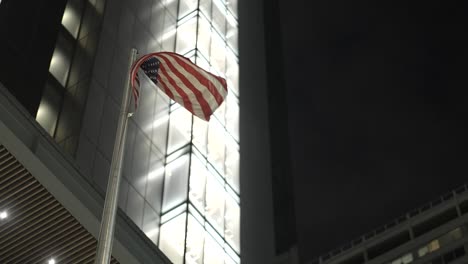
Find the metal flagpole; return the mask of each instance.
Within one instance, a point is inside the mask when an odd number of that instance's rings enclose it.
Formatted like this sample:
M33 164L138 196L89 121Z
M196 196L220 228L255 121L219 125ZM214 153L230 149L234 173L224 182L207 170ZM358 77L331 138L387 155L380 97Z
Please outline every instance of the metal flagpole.
M124 88L116 136L110 169L104 207L102 216L96 256L94 264L106 264L110 263L113 241L114 230L118 201L118 197L124 152L128 118L130 117L129 108L131 97L130 73L131 67L136 59L137 50L133 48L130 56L125 88Z

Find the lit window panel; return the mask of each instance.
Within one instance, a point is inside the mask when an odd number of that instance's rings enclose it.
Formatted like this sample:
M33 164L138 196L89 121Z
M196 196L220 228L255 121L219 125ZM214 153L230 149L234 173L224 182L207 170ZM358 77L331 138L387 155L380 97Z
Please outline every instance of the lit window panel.
M238 253L240 253L240 208L238 204L231 197L227 196L226 202L225 217L225 227L224 234L226 240L233 249Z
M220 38L218 34L212 34L212 40L210 50L210 62L215 71L219 73L220 75L224 75L226 68L226 49L225 42Z
M225 191L223 187L219 182L213 175L209 175L211 176L207 178L206 189L206 203L205 212L207 220L211 223L220 234L224 234L224 226L225 204L225 195L226 197Z
M229 47L237 54L238 54L238 27L237 22L233 16L228 13L227 20L227 28L226 39Z
M159 216L154 209L153 210L149 204L145 203L144 213L143 226L142 230L146 235L149 238L157 245L158 244L159 234Z
M190 214L188 216L187 232L186 251L185 259L187 264L203 264L203 257L204 241L205 231L202 225Z
M234 140L230 139L231 140L227 140L226 147L226 173L225 175L227 183L238 193L240 192L239 177L239 166L240 160L239 149L238 145Z
M197 17L195 16L189 20L181 25L177 28L177 38L176 52L180 54L184 54L190 51L196 47L196 43L197 21Z
M190 13L196 10L198 5L198 0L180 0L179 3L179 11L178 18L180 19L184 17Z
M208 61L204 55L199 52L198 51L196 58L196 64L203 69L207 71L211 70L210 69L210 66Z
M72 40L67 38L62 32L58 37L53 55L50 62L49 71L63 87L65 87L69 72L71 60L74 44Z
M238 0L228 0L227 3L227 4L229 11L230 12L236 17L238 17Z
M212 22L214 27L223 37L223 39L226 34L226 7L222 1L220 0L213 0L212 11Z
M179 107L170 114L169 128L169 132L168 151L169 154L189 143L191 135L191 123L192 117L191 113L184 108L183 107Z
M69 33L76 39L78 36L79 29L80 27L81 13L83 1L77 0L68 0L67 3L62 19L62 24Z
M211 15L212 1L210 0L200 0L200 5L199 7L204 16L208 17L207 18L207 19L211 20Z
M220 123L224 126L226 125L225 119L226 111L226 100L223 101L223 102L216 110L213 114Z
M63 99L63 97L60 85L55 85L55 81L51 80L53 78L49 78L46 83L36 116L36 121L50 134L48 135L54 136L55 130L56 130L57 120L59 113L60 106Z
M209 174L204 163L198 158L194 155L192 155L191 165L189 193L189 199L192 204L197 208L199 212L204 212L205 204L205 191L207 175Z
M226 73L228 88L232 90L236 96L239 96L239 67L237 59L237 58L228 48L227 52L226 61Z
M159 247L170 260L175 264L182 264L183 262L184 249L185 241L186 213L183 213L167 222L161 226L160 230L160 234Z
M176 29L176 20L172 15L171 16L167 10L165 10L164 15L164 20L163 33L161 36L161 41L162 49L166 51L174 51L176 34L177 30Z
M228 93L228 95L226 99L226 128L231 135L238 141L239 141L239 105L236 98L232 95Z
M199 51L204 55L202 56L208 57L210 53L210 49L211 35L212 35L211 31L211 27L208 21L205 17L201 16L200 16L198 21L198 36L197 47Z
M166 167L164 186L163 201L163 205L162 209L163 213L167 212L167 211L172 209L187 200L188 181L189 163L189 156L190 155L186 154L169 163Z
M207 152L207 139L208 123L205 121L198 118L194 118L193 129L193 143L196 147L201 153L202 155L206 156Z
M204 263L215 264L224 264L224 254L225 254L222 248L210 234L206 234L205 238L204 251Z
M177 10L179 1L177 0L161 0L163 4L166 8L166 9L171 16L176 17L177 15Z
M208 142L207 146L208 152L208 161L222 174L224 174L225 149L225 138L224 129L220 123L213 118L209 121L208 138Z

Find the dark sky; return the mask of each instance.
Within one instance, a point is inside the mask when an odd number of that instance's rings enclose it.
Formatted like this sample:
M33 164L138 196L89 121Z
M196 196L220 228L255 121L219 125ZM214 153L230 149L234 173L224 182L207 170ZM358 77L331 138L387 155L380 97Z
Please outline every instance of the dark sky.
M289 114L293 174L294 178L298 236L301 256L305 259L311 258L341 245L446 192L467 182L468 168L468 93L467 52L466 1L415 2L411 0L401 4L390 1L358 1L340 0L318 1L282 0L281 5L281 17Z

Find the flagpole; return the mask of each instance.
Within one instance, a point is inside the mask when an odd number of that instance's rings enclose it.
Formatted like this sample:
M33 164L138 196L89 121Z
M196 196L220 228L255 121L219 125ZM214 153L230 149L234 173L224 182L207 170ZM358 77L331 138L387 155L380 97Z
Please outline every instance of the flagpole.
M118 201L118 197L124 152L127 129L128 118L130 117L129 108L131 97L130 73L131 67L136 59L137 50L133 48L130 55L128 68L125 87L123 93L121 108L119 113L118 128L117 126L116 136L110 169L104 207L101 222L97 251L94 264L106 264L110 263L113 242L114 230Z

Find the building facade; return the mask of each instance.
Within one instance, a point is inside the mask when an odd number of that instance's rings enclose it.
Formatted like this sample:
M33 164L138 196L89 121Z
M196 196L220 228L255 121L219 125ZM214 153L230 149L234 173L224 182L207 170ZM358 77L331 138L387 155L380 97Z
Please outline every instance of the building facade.
M123 263L154 263L165 263L169 260L174 263L241 263L272 263L275 253L270 146L270 122L264 30L264 1L234 1L212 0L73 0L35 1L34 10L28 10L30 20L18 19L24 8L17 1L5 0L0 3L1 32L7 41L1 43L3 60L0 75L5 100L20 113L4 108L15 117L2 115L2 122L30 151L26 158L2 135L2 143L23 161L36 156L52 171L61 166L72 168L69 174L57 169L54 175L64 175L62 180L72 182L62 189L50 183L47 177L39 181L55 196L70 191L91 211L92 217L78 217L78 222L94 222L85 227L96 238L100 208L105 192L128 59L132 47L137 48L140 55L158 51L174 51L184 55L202 67L227 79L228 97L209 122L201 121L170 100L147 79L143 78L140 107L129 122L125 159L119 201L118 225L116 230L117 260ZM19 78L25 60L33 60L35 69L31 78ZM240 50L244 53L243 67L239 67ZM53 41L42 43L46 32ZM60 202L68 205L70 199L64 198ZM30 87L36 87L32 93L27 94ZM73 205L65 208L74 213ZM49 165L47 157L55 157ZM120 256L126 252L134 257ZM17 129L16 123L25 123ZM245 145L240 145L241 137Z
M455 264L468 263L468 186L464 185L439 197L423 206L403 215L391 222L364 235L337 249L332 251L309 263L352 264L370 263L375 264L446 264L451 263Z
M174 263L240 263L239 118L239 86L237 5L236 1L138 1L93 1L70 0L66 5L62 19L62 24L49 68L51 83L46 85L36 118L64 149L75 156L83 174L105 191L125 77L130 48L136 47L140 55L160 51L174 51L187 57L201 67L227 79L229 92L225 102L218 109L209 123L192 116L187 110L172 101L147 79L143 80L140 107L129 122L122 186L120 193L119 206ZM78 98L87 92L86 102ZM93 65L89 59L94 54L95 58ZM91 66L92 72L83 72ZM91 37L99 42L90 43ZM102 31L97 25L102 21ZM94 30L98 34L90 37Z

